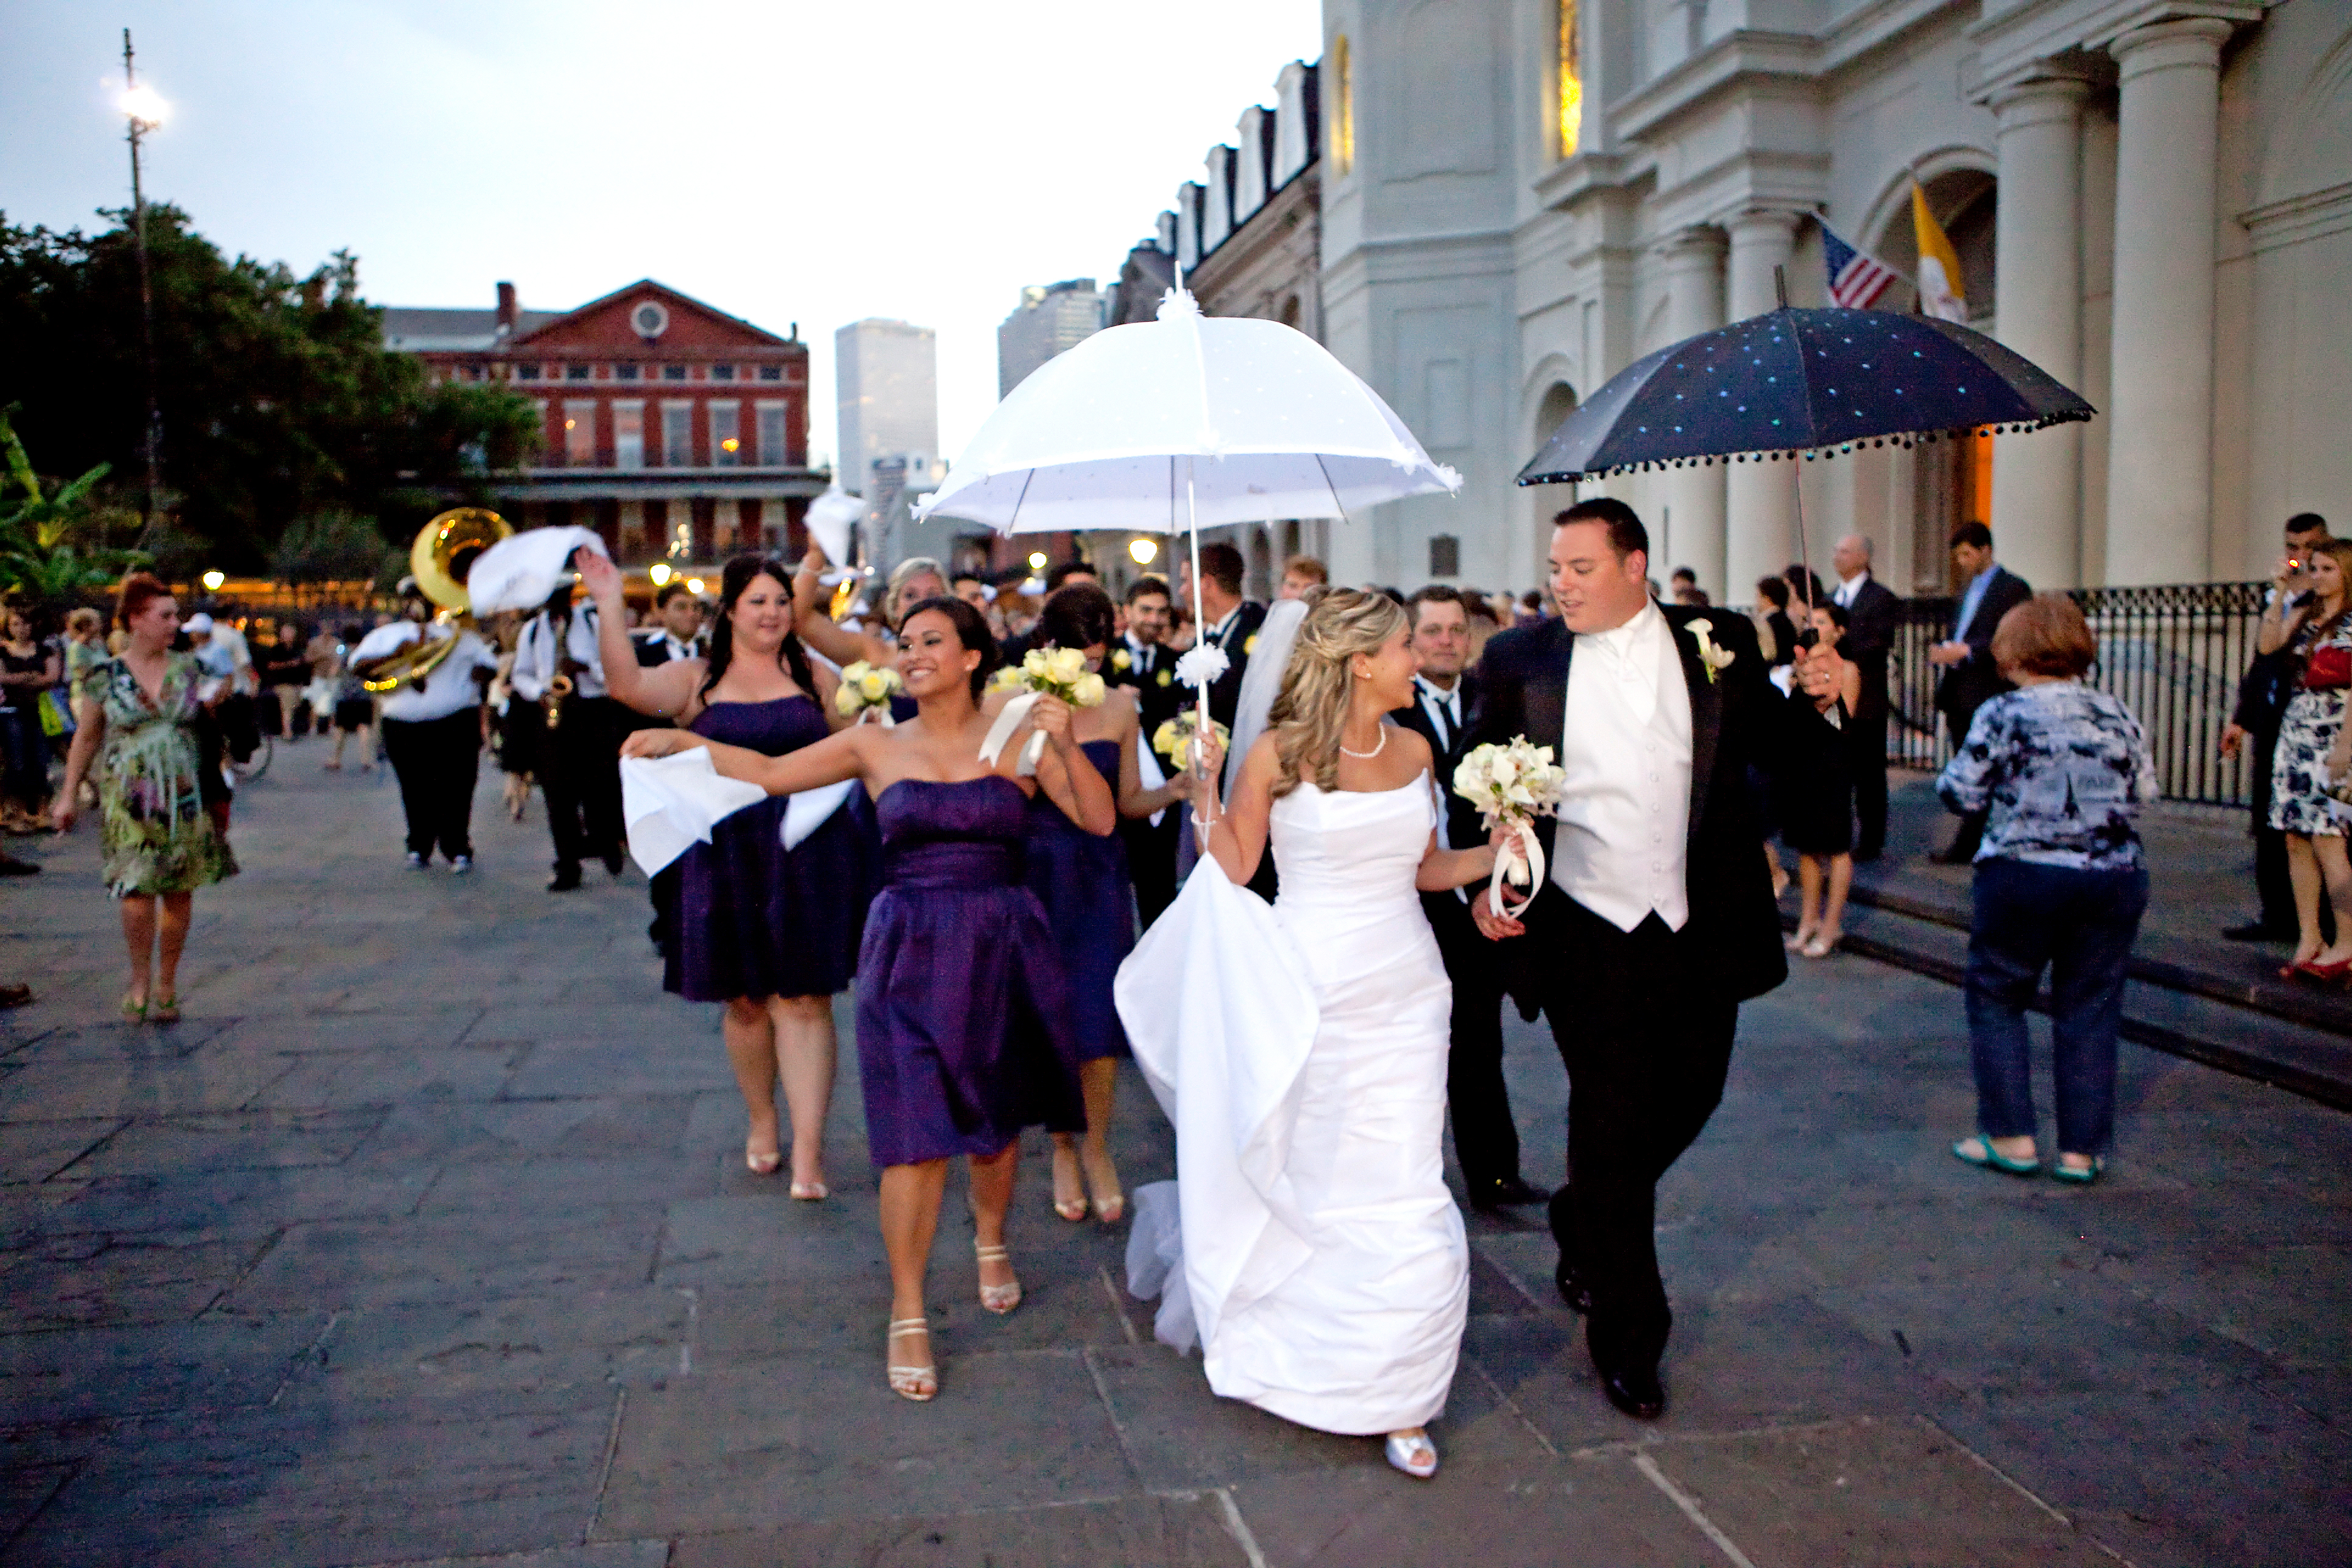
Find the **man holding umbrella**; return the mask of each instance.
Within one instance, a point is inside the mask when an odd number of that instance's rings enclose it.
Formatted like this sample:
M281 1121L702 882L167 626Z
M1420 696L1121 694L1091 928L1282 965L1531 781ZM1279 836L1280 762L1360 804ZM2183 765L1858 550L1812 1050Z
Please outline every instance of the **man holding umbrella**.
M1202 608L1200 643L1222 647L1229 661L1227 670L1208 687L1208 699L1212 721L1230 727L1234 721L1244 675L1257 634L1266 616L1265 605L1242 596L1244 565L1241 552L1229 542L1218 541L1199 545L1200 580L1196 595ZM1180 563L1179 597L1192 595L1191 563Z

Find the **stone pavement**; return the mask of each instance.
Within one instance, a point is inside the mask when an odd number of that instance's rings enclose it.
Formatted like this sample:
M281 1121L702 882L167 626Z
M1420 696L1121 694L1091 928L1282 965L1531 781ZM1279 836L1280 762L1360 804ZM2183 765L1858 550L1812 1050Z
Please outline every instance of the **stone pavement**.
M798 1205L741 1167L741 1115L709 1010L662 996L645 942L642 879L545 896L543 829L499 819L486 783L476 879L402 870L391 786L319 773L317 748L289 748L240 804L241 879L200 896L181 1026L131 1030L110 1020L121 969L114 913L94 886L95 835L34 846L48 874L0 886L0 978L29 978L40 1002L0 1019L0 1563L363 1564L468 1559L533 1564L1611 1564L2316 1563L2352 1561L2352 1121L2294 1097L2127 1046L2120 1151L2110 1180L2084 1192L1968 1171L1944 1151L1971 1116L1956 993L1852 956L1811 964L1748 1015L1725 1108L1664 1189L1659 1232L1679 1313L1664 1421L1639 1426L1605 1405L1548 1279L1549 1248L1536 1219L1473 1220L1473 1315L1432 1484L1389 1471L1375 1442L1310 1433L1208 1394L1197 1363L1150 1343L1148 1310L1120 1289L1122 1236L1058 1222L1033 1163L1012 1238L1030 1300L1006 1321L981 1312L960 1198L941 1228L933 1295L944 1391L929 1407L899 1402L882 1383L885 1279L849 1063L833 1120L831 1203ZM1510 1067L1535 1177L1559 1170L1563 1085L1543 1038L1514 1026ZM1171 1141L1131 1079L1117 1138L1129 1184L1171 1174Z

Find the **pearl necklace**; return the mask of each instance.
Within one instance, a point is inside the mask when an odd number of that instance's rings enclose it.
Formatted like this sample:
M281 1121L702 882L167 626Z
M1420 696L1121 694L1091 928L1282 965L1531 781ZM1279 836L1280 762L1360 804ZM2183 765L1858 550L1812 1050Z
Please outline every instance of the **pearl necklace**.
M1388 726L1383 724L1380 726L1380 740L1370 752L1357 752L1346 747L1343 741L1339 748L1343 755L1360 760L1368 760L1377 757L1384 749Z

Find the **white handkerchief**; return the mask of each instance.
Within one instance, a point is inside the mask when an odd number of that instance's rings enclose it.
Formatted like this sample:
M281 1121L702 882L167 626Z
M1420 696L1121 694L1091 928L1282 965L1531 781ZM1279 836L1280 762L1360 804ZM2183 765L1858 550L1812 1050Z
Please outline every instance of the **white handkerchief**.
M621 764L624 811L631 855L649 876L673 862L693 843L709 843L713 824L766 796L760 786L718 775L707 750L698 747L659 759L623 758Z
M781 841L787 851L796 847L836 812L859 783L854 779L790 795L780 830Z
M1158 790L1167 784L1167 777L1159 763L1158 759L1139 726L1136 742L1140 787L1147 792ZM1168 808L1164 807L1150 816L1149 821L1154 828L1160 825ZM1116 778L1107 781L1116 795L1118 782Z

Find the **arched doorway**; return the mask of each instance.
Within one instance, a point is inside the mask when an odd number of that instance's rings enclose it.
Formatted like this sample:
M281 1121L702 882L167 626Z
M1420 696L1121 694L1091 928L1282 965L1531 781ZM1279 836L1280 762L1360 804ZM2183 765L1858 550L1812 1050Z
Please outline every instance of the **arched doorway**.
M1574 487L1542 487L1529 490L1533 510L1528 568L1532 574L1528 583L1509 586L1515 593L1528 587L1542 588L1546 579L1551 518L1575 499ZM1530 456L1539 450L1579 405L1579 396L1568 382L1561 380L1550 383L1538 401L1528 450Z
M1987 433L1959 439L1921 443L1913 452L1912 593L1934 595L1956 592L1948 546L1953 530L1970 521L1990 523L1993 438ZM1995 253L1998 183L1992 174L1977 167L1956 167L1932 174L1922 183L1929 208L1946 232L1960 264L1960 286L1972 328L1989 334L1993 331L1998 290ZM1918 252L1906 182L1904 200L1894 203L1877 238L1877 256L1908 278L1916 278Z

